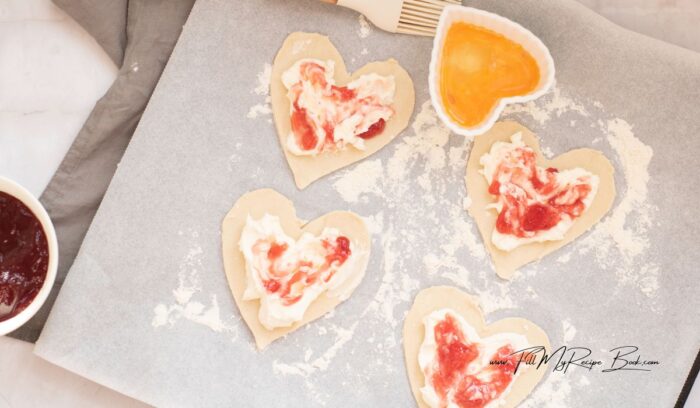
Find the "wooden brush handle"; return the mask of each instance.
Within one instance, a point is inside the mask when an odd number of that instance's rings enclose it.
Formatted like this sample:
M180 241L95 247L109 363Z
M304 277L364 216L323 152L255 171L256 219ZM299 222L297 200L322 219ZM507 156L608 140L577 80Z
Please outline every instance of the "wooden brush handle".
M330 4L337 4L337 1L339 0L321 0L322 2Z

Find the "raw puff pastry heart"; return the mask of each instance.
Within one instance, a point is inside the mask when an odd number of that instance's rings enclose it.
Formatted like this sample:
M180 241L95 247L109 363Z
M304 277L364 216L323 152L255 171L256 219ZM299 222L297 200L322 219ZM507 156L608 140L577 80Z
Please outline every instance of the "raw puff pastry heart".
M583 148L569 151L551 160L545 159L542 155L537 137L527 128L515 122L498 122L486 133L476 138L469 157L466 174L466 186L471 202L468 211L475 219L485 245L490 254L497 273L501 278L510 279L516 270L526 264L539 259L574 240L595 225L610 209L615 198L614 168L607 158L600 152L592 149ZM599 176L598 190L594 199L589 208L579 217L575 219L572 226L561 240L529 243L518 247L510 251L503 251L494 246L491 238L498 214L487 206L495 202L496 198L489 193L487 181L481 172L480 158L489 151L492 145L497 141L510 142L510 136L521 131L523 142L535 151L537 158L537 165L545 168L552 167L561 170L579 167Z
M406 366L412 391L419 407L424 408L430 408L423 399L421 389L425 384L425 377L419 365L418 358L420 348L425 336L425 327L423 319L435 311L442 309L452 309L474 328L481 339L500 333L513 333L523 335L531 346L543 346L549 355L551 348L547 334L540 327L525 319L519 318L506 318L486 326L482 312L477 302L469 295L455 288L446 286L438 286L425 289L418 293L412 306L405 319L403 331L403 338ZM546 366L535 369L522 363L510 389L504 396L498 407L505 408L514 407L527 397L542 378L546 371Z
M303 319L288 327L280 327L269 331L259 322L260 299L244 300L243 295L245 291L247 280L245 259L238 245L248 215L257 220L268 214L279 217L282 228L287 235L296 240L306 231L317 237L326 227L338 229L341 233L349 238L355 247L355 252L360 258L356 260L357 268L354 272L361 275L355 280L351 279L345 284L352 285L359 284L367 266L370 248L370 236L363 220L354 213L343 211L330 212L312 221L305 223L297 218L293 203L285 197L271 189L260 189L243 195L225 217L222 226L222 239L224 267L231 291L242 316L254 336L258 349L262 349L275 340L320 317L333 309L345 299L323 292L310 305L304 314ZM351 291L356 287L351 287L347 289Z
M270 85L272 109L280 143L298 188L303 189L314 181L332 172L368 157L383 147L396 137L407 126L414 107L415 97L412 80L406 71L393 59L381 62L372 62L355 71L352 75L348 74L342 57L327 37L318 34L297 32L289 35L283 44L274 61ZM395 111L394 115L388 120L382 133L365 141L365 150L359 150L350 145L337 152L323 152L315 156L298 156L290 152L286 146L286 141L291 129L290 102L287 96L287 90L282 81L282 74L295 63L303 58L312 58L324 61L331 60L335 62L335 75L336 85L342 86L364 74L375 73L384 76L394 75L396 90L392 107Z

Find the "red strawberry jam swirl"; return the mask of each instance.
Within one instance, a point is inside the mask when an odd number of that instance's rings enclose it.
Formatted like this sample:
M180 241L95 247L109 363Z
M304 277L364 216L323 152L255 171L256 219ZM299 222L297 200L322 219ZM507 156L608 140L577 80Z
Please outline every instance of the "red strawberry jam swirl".
M324 261L320 266L314 267L312 262L296 259L291 263L283 262L285 253L289 250L288 244L284 243L280 244L263 240L257 241L253 248L256 253L267 248L266 256L269 261L268 276L262 282L268 294L277 294L285 306L293 305L301 299L306 288L319 282L327 283L334 275L339 267L343 265L351 254L350 241L346 236L337 236L334 241L326 239L321 241L321 248Z
M514 351L512 346L508 344L501 347L490 357L489 361L498 361L500 364L488 364L479 371L469 370L470 366L479 358L480 354L478 343L468 342L460 328L459 324L452 315L446 314L444 319L437 323L434 328L434 337L437 349L436 356L432 372L428 378L437 395L441 401L441 407L447 407L450 402L461 408L476 408L483 407L501 396L513 380L514 372L518 360L516 355L511 355Z
M541 168L536 165L536 155L530 147L516 147L508 152L504 160L498 165L488 189L489 193L498 197L498 202L503 205L496 221L496 231L522 238L532 237L541 231L552 229L565 218L573 220L581 216L586 208L585 201L592 189L590 177L584 176L563 184L558 176L559 172L556 168Z
M49 254L47 237L39 220L26 205L16 198L4 192L0 192L0 322L7 320L23 311L34 299L44 284L48 269Z
M381 101L379 97L347 86L337 86L329 83L325 66L314 60L306 60L298 65L299 73L299 81L290 87L288 95L292 104L291 117L291 129L296 147L302 151L313 152L342 149L346 142L338 139L335 133L336 126L349 119L356 121L357 117L380 116L377 120L363 127L364 119L360 120L354 128L354 136L361 139L370 139L383 132L386 125L386 120L393 114L393 110ZM313 110L308 106L302 106L300 101L305 93L313 93Z

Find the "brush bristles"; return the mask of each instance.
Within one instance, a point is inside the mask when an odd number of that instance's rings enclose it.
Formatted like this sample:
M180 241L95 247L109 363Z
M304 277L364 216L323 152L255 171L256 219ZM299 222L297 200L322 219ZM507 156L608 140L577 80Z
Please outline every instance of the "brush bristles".
M437 25L441 14L444 8L449 5L457 5L461 4L461 0L404 0L397 28L397 33L430 36L434 36Z

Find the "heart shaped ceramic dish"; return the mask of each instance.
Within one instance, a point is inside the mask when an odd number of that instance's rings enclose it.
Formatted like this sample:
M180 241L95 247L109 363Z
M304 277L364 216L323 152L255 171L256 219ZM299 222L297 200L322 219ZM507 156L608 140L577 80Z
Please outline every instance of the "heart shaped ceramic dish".
M432 104L441 120L455 133L465 136L475 136L483 133L492 127L502 112L506 105L513 103L524 103L535 99L545 94L554 83L555 71L554 63L549 51L539 38L522 26L501 16L481 10L462 6L447 6L441 15L434 41L429 70L429 87ZM502 36L520 46L535 60L539 69L539 81L532 91L524 94L505 97L497 100L486 117L477 124L472 126L464 126L451 117L444 105L440 82L441 61L449 29L456 23L464 23L488 30Z

